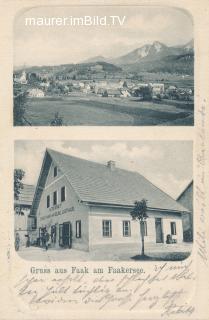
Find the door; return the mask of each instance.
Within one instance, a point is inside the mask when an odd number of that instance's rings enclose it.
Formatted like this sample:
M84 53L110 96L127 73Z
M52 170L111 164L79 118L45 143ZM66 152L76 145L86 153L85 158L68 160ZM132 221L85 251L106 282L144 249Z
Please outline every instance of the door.
M156 236L156 243L163 243L163 239L162 224L162 219L160 218L155 218L155 222Z
M67 222L69 223L63 223L62 234L62 239L63 247L67 248L71 248L71 238L72 240L71 231L71 223Z

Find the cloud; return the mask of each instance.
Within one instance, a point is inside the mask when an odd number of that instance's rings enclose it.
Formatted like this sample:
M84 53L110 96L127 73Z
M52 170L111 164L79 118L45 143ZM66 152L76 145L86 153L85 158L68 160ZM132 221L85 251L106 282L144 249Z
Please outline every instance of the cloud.
M185 188L191 180L191 176L186 179L181 178L177 178L173 173L163 173L165 174L159 173L149 173L148 172L147 177L150 181L175 199L179 196L179 195Z
M176 198L192 178L192 158L189 149L189 144L192 151L192 145L188 143L188 145L185 144L183 149L182 143L178 142L169 143L157 142L144 142L132 141L128 142L100 141L39 141L17 141L15 145L15 168L22 168L26 173L23 183L36 184L37 182L46 148L50 148L70 155L104 164L106 164L108 160L112 160L116 161L116 166L119 168L138 172L144 176L154 184L173 197ZM180 162L177 160L182 157L182 153L184 153L184 160ZM186 155L184 150L187 150Z
M192 38L193 28L191 20L188 16L181 11L173 8L148 6L128 7L107 7L94 7L67 7L63 8L59 7L40 7L34 8L19 16L15 23L14 46L14 60L15 65L22 65L25 63L28 65L46 65L55 64L74 63L85 60L86 58L99 55L109 56L119 56L147 43L151 43L156 40L163 42L168 45L184 44ZM125 23L122 27L115 27L109 28L100 26L80 27L73 28L68 26L54 27L25 27L24 20L25 17L35 17L52 16L56 17L77 16L83 16L85 15L98 16L111 15L127 16Z
M118 162L120 166L126 165L131 162L134 163L137 159L137 164L140 160L157 159L161 159L163 156L163 151L158 149L154 149L149 146L143 145L140 147L132 146L128 146L128 143L122 142L112 143L107 145L103 144L93 143L89 150L85 152L77 148L69 146L65 151L72 155L86 159L89 159L94 161L105 162L109 160L114 160Z
M139 31L148 32L146 33L154 32L156 33L157 32L159 33L167 29L172 22L172 21L168 15L156 14L158 15L151 17L153 18L143 15L139 14L131 17L128 19L126 25L128 29L134 29L132 30L138 29Z

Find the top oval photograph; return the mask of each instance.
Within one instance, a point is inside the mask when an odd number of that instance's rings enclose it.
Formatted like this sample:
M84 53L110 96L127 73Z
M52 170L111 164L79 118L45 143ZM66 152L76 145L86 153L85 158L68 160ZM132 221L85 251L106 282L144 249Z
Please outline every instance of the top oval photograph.
M13 126L194 126L194 52L193 19L187 11L171 7L143 6L127 6L91 6L39 7L28 9L16 16L14 23L13 117Z

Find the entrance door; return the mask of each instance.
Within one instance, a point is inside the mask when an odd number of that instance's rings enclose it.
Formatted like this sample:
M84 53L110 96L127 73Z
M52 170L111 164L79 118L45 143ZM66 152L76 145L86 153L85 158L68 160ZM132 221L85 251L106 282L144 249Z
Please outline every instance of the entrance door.
M63 247L67 248L71 248L71 225L68 221L68 223L63 223L62 234L62 241Z
M156 236L156 243L161 243L163 242L163 238L162 225L162 219L160 218L155 218L155 222Z

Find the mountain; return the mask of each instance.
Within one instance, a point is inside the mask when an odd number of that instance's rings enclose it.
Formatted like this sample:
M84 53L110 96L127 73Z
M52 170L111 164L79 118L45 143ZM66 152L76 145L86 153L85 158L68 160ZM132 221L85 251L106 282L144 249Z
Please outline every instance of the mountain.
M112 74L124 71L129 73L142 72L163 72L185 74L193 75L194 69L194 41L192 40L184 45L178 46L168 46L158 41L156 41L151 44L147 44L136 49L126 54L116 58L109 59L99 55L77 64L68 64L56 66L51 66L33 67L27 68L28 71L33 72L51 72L58 76L60 75L79 76L92 75L103 72L108 74Z
M193 51L193 44L191 40L187 45L176 47L170 47L160 42L156 41L152 44L147 44L130 52L127 54L111 60L111 63L118 65L122 65L133 64L140 62L159 60L169 56L176 56L180 55Z
M109 59L102 56L96 56L87 60L86 62L91 63L99 63L100 61L109 63L116 66L121 67L124 71L131 72L161 72L178 73L193 74L194 62L194 43L193 39L184 45L178 46L168 46L158 41L156 41L151 44L147 44L136 49L124 55L115 58Z

